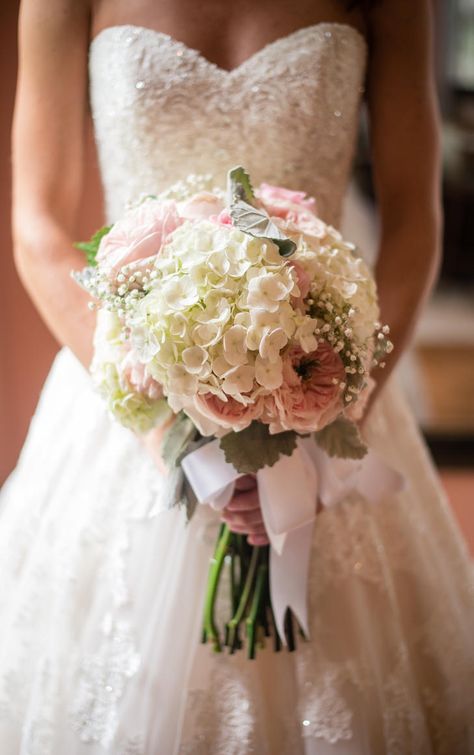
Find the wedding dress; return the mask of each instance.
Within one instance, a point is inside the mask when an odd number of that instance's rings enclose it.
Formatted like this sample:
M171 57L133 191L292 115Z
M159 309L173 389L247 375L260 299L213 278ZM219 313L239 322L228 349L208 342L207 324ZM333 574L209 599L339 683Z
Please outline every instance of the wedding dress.
M217 513L202 505L189 525L182 510L164 511L160 501L161 475L133 435L109 418L80 364L64 349L53 364L18 465L2 492L0 520L0 755L170 755L174 753L198 755L413 755L474 753L474 601L471 564L420 434L392 380L374 409L367 432L371 446L406 478L405 490L373 505L356 494L316 517L309 591L311 637L293 653L262 650L252 662L243 653L214 655L209 646L200 644L200 626L207 569L219 522ZM143 192L155 192L191 173L210 173L222 184L229 167L242 163L254 178L302 190L316 197L319 215L337 226L351 165L367 56L366 41L352 26L323 22L295 32L269 45L229 73L206 60L200 53L162 33L133 26L110 27L97 35L90 48L91 104L110 221L118 217L126 203Z

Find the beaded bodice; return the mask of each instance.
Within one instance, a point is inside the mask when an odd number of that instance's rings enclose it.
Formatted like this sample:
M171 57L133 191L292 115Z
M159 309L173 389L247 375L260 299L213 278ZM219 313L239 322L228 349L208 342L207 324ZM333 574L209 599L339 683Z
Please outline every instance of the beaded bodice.
M197 51L161 32L136 26L119 26L106 28L93 40L90 50L90 81L91 103L109 221L115 220L128 202L136 199L143 193L155 193L191 173L211 173L218 184L223 183L229 168L241 163L249 170L255 183L266 181L305 191L317 197L319 214L329 222L337 223L350 168L358 120L358 111L365 72L366 42L355 28L344 24L320 23L297 31L266 46L230 72L208 61Z

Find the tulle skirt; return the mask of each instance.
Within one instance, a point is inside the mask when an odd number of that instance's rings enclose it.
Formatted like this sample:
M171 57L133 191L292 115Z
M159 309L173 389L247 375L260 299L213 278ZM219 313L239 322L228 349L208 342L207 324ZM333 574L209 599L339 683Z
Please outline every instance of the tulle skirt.
M171 755L175 753L199 755L377 755L474 754L474 600L472 566L421 437L394 382L388 385L373 412L367 432L370 445L407 479L405 490L374 505L354 494L337 507L321 511L314 530L309 595L311 638L300 641L296 653L262 648L252 662L243 653L218 655L199 641L207 570L219 524L218 514L202 505L189 525L182 509L164 510L160 498L162 477L135 437L109 419L84 370L66 349L57 357L46 384L18 465L5 485L0 500L0 755Z

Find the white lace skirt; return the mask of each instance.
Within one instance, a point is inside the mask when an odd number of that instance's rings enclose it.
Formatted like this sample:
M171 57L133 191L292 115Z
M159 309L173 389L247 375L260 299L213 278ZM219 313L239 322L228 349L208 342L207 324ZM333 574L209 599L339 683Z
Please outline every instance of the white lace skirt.
M208 564L219 522L216 513L202 506L189 526L182 511L160 509L160 475L132 434L110 421L79 363L65 350L58 355L46 385L18 466L2 491L0 517L0 755L171 755L176 752L197 755L380 755L474 754L474 600L471 564L418 431L395 386L390 384L374 410L369 431L371 445L409 480L407 490L374 506L355 496L318 516L314 534L310 586L311 638L294 653L261 650L253 662L242 654L217 656L199 642L203 600Z

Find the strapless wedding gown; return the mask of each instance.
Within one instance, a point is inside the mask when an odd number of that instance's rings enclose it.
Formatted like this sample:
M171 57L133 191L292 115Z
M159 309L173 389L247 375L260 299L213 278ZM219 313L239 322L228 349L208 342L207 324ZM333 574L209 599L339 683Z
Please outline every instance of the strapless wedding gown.
M395 385L390 382L373 411L368 432L372 447L407 479L406 491L374 505L355 495L318 516L314 532L309 593L311 636L295 653L263 651L251 662L242 654L217 656L199 642L204 587L218 522L217 514L203 505L188 526L181 510L164 511L160 501L161 475L132 434L109 419L84 370L65 349L54 362L17 468L2 493L0 520L0 755L171 755L175 753L198 755L427 755L431 753L463 755L474 752L473 605L472 567L420 434ZM92 43L90 53L91 100L109 220L117 219L127 201L144 192L155 192L191 173L212 173L220 183L231 165L244 164L255 182L266 180L315 194L322 218L337 225L351 164L366 63L366 43L354 28L329 22L303 29L269 45L229 73L165 34L131 26L107 28Z

